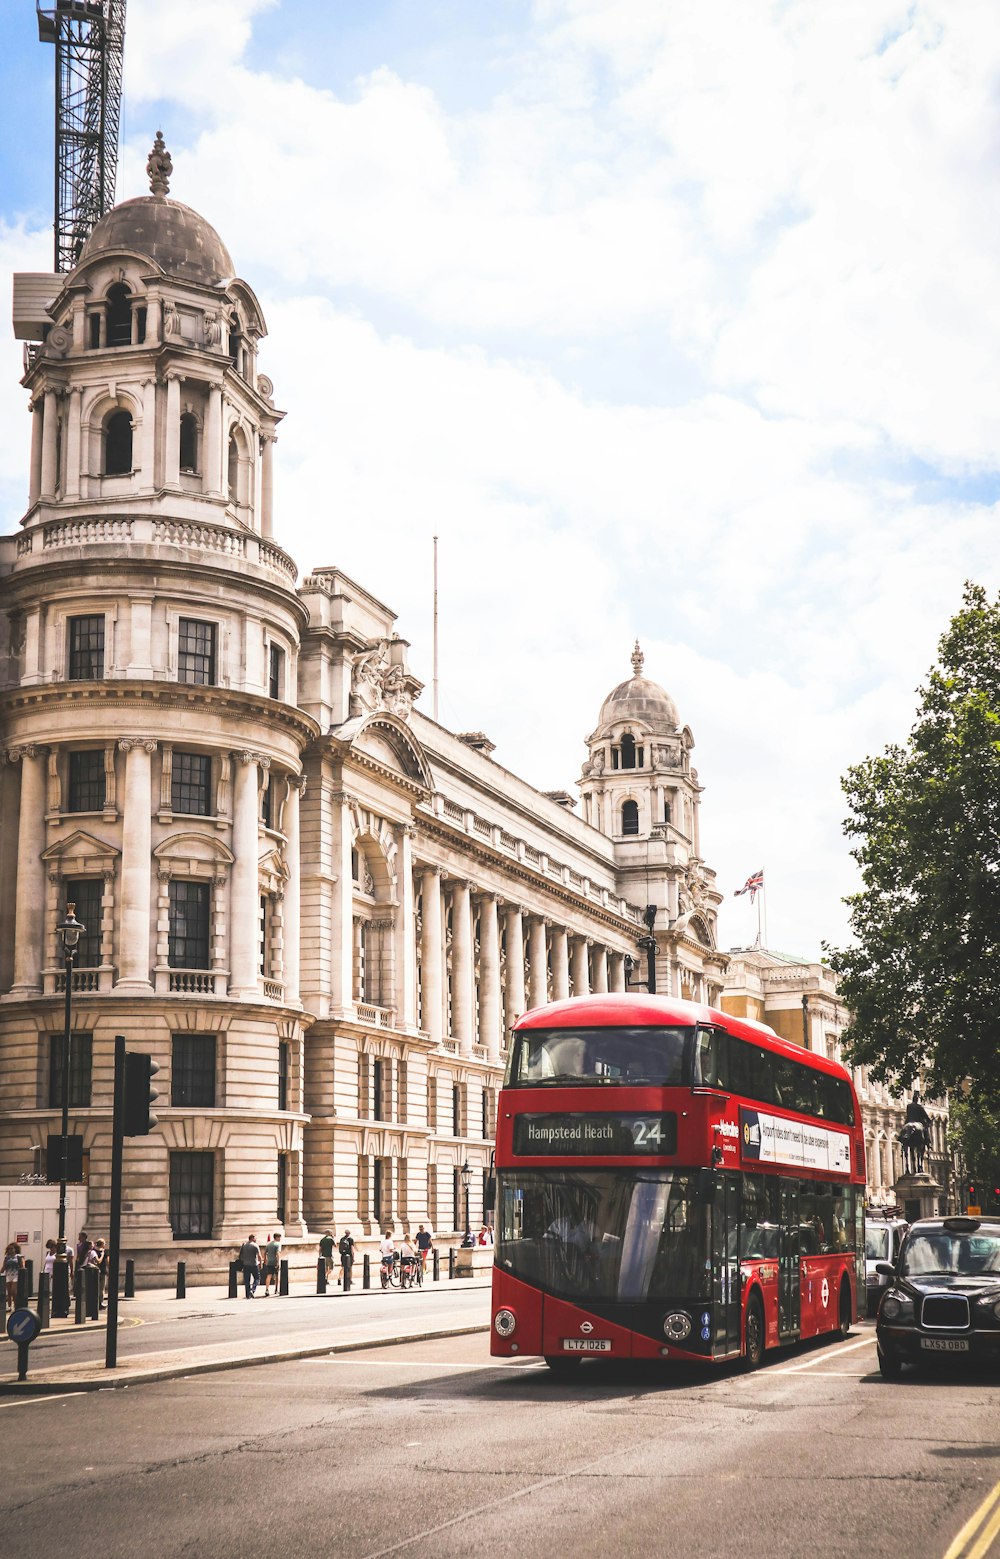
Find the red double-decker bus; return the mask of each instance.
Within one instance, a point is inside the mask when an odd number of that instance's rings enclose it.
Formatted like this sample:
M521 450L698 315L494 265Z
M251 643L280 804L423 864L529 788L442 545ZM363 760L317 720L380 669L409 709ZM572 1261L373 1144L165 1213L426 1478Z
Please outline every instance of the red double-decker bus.
M633 994L602 994L559 1002L528 1013L516 1024L498 1112L496 1159L496 1233L491 1350L494 1355L542 1355L553 1369L571 1370L587 1356L716 1362L742 1357L755 1367L767 1349L824 1333L847 1334L865 1290L863 1211L865 1156L860 1110L849 1074L840 1064L779 1038L771 1029L689 1001Z

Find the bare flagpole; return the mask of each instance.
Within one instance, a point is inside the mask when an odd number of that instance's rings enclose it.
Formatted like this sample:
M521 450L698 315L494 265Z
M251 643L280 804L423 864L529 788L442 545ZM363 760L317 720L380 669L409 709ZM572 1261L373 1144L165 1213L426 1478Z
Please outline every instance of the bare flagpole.
M439 703L439 681L438 672L439 662L438 658L439 650L438 627L438 537L434 534L433 541L433 716L436 723L438 721Z

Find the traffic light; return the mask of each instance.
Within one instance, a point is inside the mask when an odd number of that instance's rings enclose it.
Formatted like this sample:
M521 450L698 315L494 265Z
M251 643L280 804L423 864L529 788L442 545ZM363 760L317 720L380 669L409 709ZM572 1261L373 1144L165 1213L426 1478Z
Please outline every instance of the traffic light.
M976 1187L975 1183L969 1182L967 1189L967 1205L978 1205L978 1199L976 1193Z
M158 1096L158 1092L152 1085L152 1078L160 1069L149 1054L127 1052L125 1056L124 1117L123 1135L128 1136L139 1136L149 1134L158 1124L156 1115L151 1112L151 1106Z

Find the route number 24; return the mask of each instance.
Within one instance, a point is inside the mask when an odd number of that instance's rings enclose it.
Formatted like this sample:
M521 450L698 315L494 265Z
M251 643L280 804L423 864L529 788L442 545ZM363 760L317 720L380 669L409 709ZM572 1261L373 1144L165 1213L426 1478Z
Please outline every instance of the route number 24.
M640 1118L633 1121L632 1126L634 1146L641 1148L653 1145L660 1147L664 1140L664 1134L662 1128L662 1120L658 1117Z

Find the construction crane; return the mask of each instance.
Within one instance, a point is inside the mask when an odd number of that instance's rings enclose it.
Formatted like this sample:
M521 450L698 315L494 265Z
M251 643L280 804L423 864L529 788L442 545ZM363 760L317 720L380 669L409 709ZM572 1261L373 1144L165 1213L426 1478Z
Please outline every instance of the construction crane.
M120 119L126 0L36 0L39 39L56 45L55 136L55 271L67 272L73 269L86 239L97 220L114 205Z

